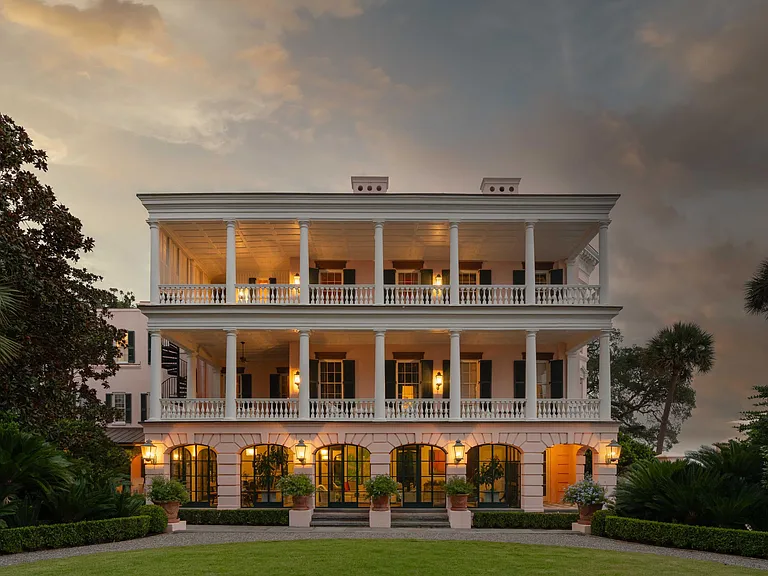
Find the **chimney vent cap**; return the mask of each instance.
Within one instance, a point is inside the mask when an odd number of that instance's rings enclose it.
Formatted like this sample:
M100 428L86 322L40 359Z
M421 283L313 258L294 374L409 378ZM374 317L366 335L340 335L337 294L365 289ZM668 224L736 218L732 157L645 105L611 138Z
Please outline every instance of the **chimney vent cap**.
M506 195L513 194L518 194L521 178L501 177L483 177L480 188L482 194L502 194Z
M352 192L360 194L379 194L388 192L389 177L385 176L352 176L351 178Z

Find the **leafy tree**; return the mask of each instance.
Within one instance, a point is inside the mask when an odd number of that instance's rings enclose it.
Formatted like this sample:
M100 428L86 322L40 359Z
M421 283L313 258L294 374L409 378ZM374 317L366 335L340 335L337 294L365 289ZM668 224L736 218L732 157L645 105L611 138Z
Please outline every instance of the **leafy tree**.
M82 223L57 201L52 189L39 181L35 171L47 171L46 152L35 148L26 131L8 116L0 115L0 237L3 247L0 251L0 280L19 295L24 313L16 315L12 323L0 324L0 337L20 344L17 353L0 371L0 410L12 413L23 429L41 431L46 437L59 419L81 419L104 423L112 419L114 412L98 400L88 383L103 384L118 370L116 343L122 340L124 332L111 325L107 308L118 303L115 293L95 287L102 278L76 265L82 255L93 250L94 241L82 234Z
M648 443L653 443L657 440L662 416L667 395L667 387L664 381L659 378L645 365L645 348L637 345L629 347L623 346L623 336L619 330L614 330L611 335L612 418L619 423L621 432L632 438ZM676 442L682 423L690 416L695 405L695 392L688 381L677 386L671 412L671 417L665 433L665 448L669 448ZM597 396L599 381L599 344L595 341L588 346L588 388L591 395Z
M124 292L115 288L111 288L108 290L112 293L114 300L106 304L113 308L135 308L136 306L134 293L130 292Z
M11 319L18 312L19 306L19 301L17 293L5 285L0 285L0 366L8 363L18 354L20 347L18 343L2 334L2 330L10 325Z
M651 446L645 442L639 440L624 432L620 431L618 435L618 442L622 448L620 458L617 467L617 474L620 475L631 466L637 462L655 460L655 454Z
M745 308L748 313L758 315L764 315L768 320L768 259L765 259L760 265L752 278L745 284Z
M744 421L739 427L739 431L745 434L750 442L768 449L768 386L755 386L754 389L756 393L748 398L754 401L755 410L742 412L742 420Z
M666 435L672 413L672 408L676 398L677 390L680 385L691 384L695 373L705 373L710 371L714 363L714 337L695 323L678 322L669 327L663 328L650 340L646 348L646 357L647 367L667 385L663 414L660 419L656 448L657 454L663 453L665 445Z

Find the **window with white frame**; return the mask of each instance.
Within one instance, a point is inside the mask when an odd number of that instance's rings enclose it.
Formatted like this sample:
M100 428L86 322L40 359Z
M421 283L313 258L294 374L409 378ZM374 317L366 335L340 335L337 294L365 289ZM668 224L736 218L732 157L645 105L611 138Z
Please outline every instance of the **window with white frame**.
M135 350L131 349L130 343L133 337L134 331L127 331L123 338L117 343L118 351L116 362L119 364L126 364L131 362L135 362Z
M397 285L420 285L420 271L397 271Z
M116 393L112 393L112 403L113 407L117 412L115 422L120 423L125 423L126 419L126 394L122 392L118 392Z
M420 361L397 361L397 374L398 398L403 399L414 399L419 398L420 370Z
M537 397L543 399L551 398L551 385L549 368L550 370L550 363L547 361L537 361L536 366L536 370L537 378L536 376L537 388Z
M461 367L461 394L462 398L473 399L478 398L479 376L479 362L475 360L462 360L460 365Z
M535 273L535 284L540 285L545 285L550 284L550 275L549 271L540 271L538 269Z
M319 283L323 285L343 285L343 270L330 270L324 269L319 271Z
M339 360L323 360L319 362L320 376L320 398L325 399L339 399L343 398L343 362Z
M477 285L478 275L477 271L460 271L459 278L459 285Z

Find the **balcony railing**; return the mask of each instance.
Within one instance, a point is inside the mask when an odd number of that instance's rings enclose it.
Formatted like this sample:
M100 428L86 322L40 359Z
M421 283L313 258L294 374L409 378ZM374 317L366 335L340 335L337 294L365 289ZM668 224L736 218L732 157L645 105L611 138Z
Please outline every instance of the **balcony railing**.
M449 400L421 399L389 399L385 401L385 419L398 420L421 421L426 420L444 420L449 418Z
M599 286L591 285L537 285L535 288L536 304L545 305L594 305L599 304Z
M299 304L299 287L294 284L236 284L237 300L238 304Z
M181 304L221 304L226 302L225 285L159 285L159 303L176 305Z
M297 399L238 399L236 406L236 418L246 420L294 420L299 418Z
M309 299L310 304L339 305L370 305L374 304L374 295L375 289L374 285L309 285L310 294Z
M446 285L435 286L427 285L386 285L384 288L384 303L392 305L409 306L435 305L437 306L450 304L450 286Z
M541 399L537 401L537 418L543 420L599 420L599 405L600 401L597 399Z
M502 285L480 286L464 285L459 287L459 302L463 305L520 305L525 304L525 287L517 285Z
M374 409L375 400L371 399L322 399L318 400L310 400L310 419L319 420L342 420L346 421L367 420L371 420L375 418Z
M176 399L164 398L160 400L161 408L161 420L213 420L225 418L225 399Z
M471 420L521 420L525 418L525 409L526 401L515 399L468 399L461 402L461 415L462 419Z

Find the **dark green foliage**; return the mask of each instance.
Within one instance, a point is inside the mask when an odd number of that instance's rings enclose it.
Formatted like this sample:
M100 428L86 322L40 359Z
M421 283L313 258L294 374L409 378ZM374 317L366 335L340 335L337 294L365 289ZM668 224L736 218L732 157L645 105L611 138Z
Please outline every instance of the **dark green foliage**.
M179 512L179 518L190 524L223 525L287 526L289 522L289 511L285 509L241 509L227 510L209 509L181 508Z
M478 511L473 513L473 528L515 529L553 529L570 530L572 524L578 520L579 515L575 513L548 513L526 512L486 512Z
M86 472L77 477L68 486L66 490L53 494L45 501L43 518L48 522L57 523L64 523L132 516L136 514L145 501L143 496L130 494L130 483L123 483L122 479L109 479L95 477Z
M162 507L155 505L142 505L137 512L138 515L147 516L150 518L149 529L149 534L159 534L164 532L168 523L168 518L166 513Z
M594 536L605 536L605 526L607 517L616 515L615 511L609 509L597 510L593 515L591 523L591 534Z
M622 448L620 457L617 468L617 474L620 475L633 464L640 461L655 460L655 454L653 448L645 442L636 439L625 433L620 431L618 435L618 441Z
M69 457L75 459L88 466L95 475L113 477L116 473L128 476L130 472L130 459L125 449L116 444L108 437L102 424L89 420L79 420L61 419L51 423L46 435L47 439L60 449L66 451Z
M768 558L768 532L729 529L658 522L612 516L605 518L605 537L665 547L681 548L752 557Z
M739 426L739 431L745 434L749 442L760 446L768 448L768 386L755 386L754 389L756 393L748 398L754 401L754 410L742 412L742 420L745 422Z
M149 530L150 518L146 516L135 516L133 517L63 524L35 526L0 530L0 554L6 554L38 550L87 545L126 540L146 536Z
M748 313L756 315L764 315L768 320L768 259L764 259L752 278L745 284L745 309Z

